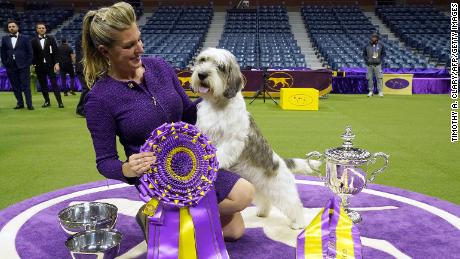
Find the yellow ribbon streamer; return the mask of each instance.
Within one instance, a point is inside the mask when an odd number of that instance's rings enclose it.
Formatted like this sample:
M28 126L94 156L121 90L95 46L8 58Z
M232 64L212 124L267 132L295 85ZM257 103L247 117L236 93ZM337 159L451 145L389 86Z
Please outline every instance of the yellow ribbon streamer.
M336 258L355 258L354 251L354 246L352 234L352 228L353 224L351 220L346 213L343 208L340 208L340 214L336 229Z
M179 252L178 259L197 259L196 247L195 234L193 221L188 207L180 208L180 229L179 248Z
M305 245L304 250L305 258L323 259L322 252L322 243L321 226L321 222L322 216L324 209L322 209L316 216L310 224L305 231Z

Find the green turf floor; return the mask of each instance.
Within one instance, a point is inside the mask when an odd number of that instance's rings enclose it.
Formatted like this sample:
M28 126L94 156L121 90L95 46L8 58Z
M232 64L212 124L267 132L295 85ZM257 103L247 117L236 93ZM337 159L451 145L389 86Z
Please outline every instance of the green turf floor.
M460 204L460 168L458 160L460 156L460 145L450 143L450 101L447 95L390 96L367 98L363 95L330 95L328 99L320 100L320 110L307 112L297 111L283 111L269 100L264 104L261 99L248 106L262 131L277 152L284 157L303 157L309 151L317 150L322 152L327 148L341 145L340 137L346 125L351 125L356 135L355 145L373 152L383 151L391 156L389 169L377 178L377 183L411 190ZM64 97L65 109L58 109L54 101L49 109L40 108L43 98L39 95L33 95L36 111L14 110L15 101L12 93L0 92L0 209L28 198L64 187L104 179L98 173L95 166L95 158L91 140L84 119L75 115L75 107L80 95Z

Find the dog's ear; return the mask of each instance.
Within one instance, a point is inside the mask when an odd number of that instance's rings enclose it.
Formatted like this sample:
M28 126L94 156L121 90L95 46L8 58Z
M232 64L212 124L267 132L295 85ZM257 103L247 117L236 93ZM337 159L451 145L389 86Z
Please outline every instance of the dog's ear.
M224 96L229 99L234 97L241 90L243 81L242 74L240 70L237 65L235 66L230 66L229 71L229 76L227 82L227 87L223 94L223 96Z

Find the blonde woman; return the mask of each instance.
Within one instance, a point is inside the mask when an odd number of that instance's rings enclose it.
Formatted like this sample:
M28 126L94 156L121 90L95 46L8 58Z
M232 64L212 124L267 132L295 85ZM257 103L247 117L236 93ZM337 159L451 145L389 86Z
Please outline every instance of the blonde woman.
M154 129L166 122L184 121L194 124L196 120L196 104L189 99L182 88L174 71L164 60L157 58L140 58L144 50L134 11L125 1L94 11L90 11L85 15L83 23L83 37L82 41L84 73L87 83L92 86L87 98L85 107L87 126L91 134L96 155L97 168L101 174L108 178L120 180L132 184L138 184L139 177L146 172L155 159L152 153L139 153L140 147ZM215 184L224 236L228 240L236 240L244 234L244 223L240 212L252 202L254 187L245 180L230 172L220 171ZM124 147L127 161L119 161L116 146L116 135ZM145 231L145 218L138 214L141 225Z

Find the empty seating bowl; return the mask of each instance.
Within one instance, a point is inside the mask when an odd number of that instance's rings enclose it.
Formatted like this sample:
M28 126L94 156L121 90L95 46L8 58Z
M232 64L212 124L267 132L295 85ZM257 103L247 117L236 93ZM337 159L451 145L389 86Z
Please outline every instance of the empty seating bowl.
M98 202L86 202L74 205L60 211L58 215L59 220L62 227L68 234L74 234L81 231L98 229L113 228L116 222L117 216L117 207L111 204Z
M118 254L122 237L121 233L115 230L111 229L99 229L97 230L91 230L80 232L68 238L66 242L66 247L70 250L71 254L74 259L87 259L91 258L98 259L110 259L115 258Z

